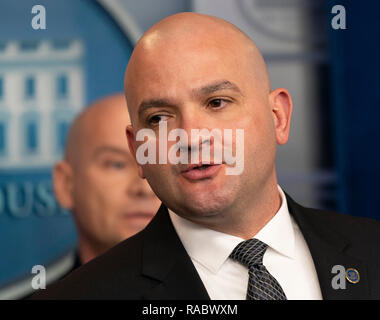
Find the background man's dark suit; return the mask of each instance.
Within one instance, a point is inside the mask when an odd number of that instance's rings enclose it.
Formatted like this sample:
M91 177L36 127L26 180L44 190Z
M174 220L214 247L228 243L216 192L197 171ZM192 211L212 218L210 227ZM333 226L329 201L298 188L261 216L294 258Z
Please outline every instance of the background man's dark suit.
M54 299L209 299L207 292L191 260L176 233L169 216L166 207L162 205L156 216L146 228L135 236L124 241L103 255L76 270L69 276L46 290L39 291L33 298ZM324 299L380 299L380 223L373 220L302 207L287 195L289 211L297 222L307 242L314 261ZM341 265L347 268L356 268L360 274L360 281L355 284L347 282L346 289L333 289L331 282L335 275L331 272L334 265Z

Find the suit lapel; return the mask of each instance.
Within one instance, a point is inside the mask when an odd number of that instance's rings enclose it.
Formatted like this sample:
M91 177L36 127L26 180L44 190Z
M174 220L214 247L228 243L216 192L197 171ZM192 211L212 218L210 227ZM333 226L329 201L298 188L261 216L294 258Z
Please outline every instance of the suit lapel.
M207 292L191 260L181 242L172 224L166 206L162 205L154 218L144 231L142 259L142 275L153 280L155 283L151 289L145 293L144 298L152 300L153 299L209 299Z
M339 236L334 232L330 230L328 225L320 220L320 215L329 213L317 212L311 209L305 208L299 205L286 194L290 212L298 224L307 243L313 259L317 273L322 293L323 299L366 299L370 298L368 281L367 268L365 262L346 253L346 250L350 245L349 241ZM332 285L332 278L337 275L332 272L332 268L336 265L342 265L345 269L354 268L360 273L360 281L354 284L346 280L346 289L334 289Z

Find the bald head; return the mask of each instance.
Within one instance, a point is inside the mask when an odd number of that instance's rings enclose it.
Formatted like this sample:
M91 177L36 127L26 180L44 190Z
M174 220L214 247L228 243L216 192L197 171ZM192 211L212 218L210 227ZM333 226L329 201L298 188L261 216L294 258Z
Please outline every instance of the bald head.
M65 160L75 167L79 164L80 160L85 158L85 153L94 150L95 145L100 145L102 140L106 144L116 140L115 144L119 144L127 145L124 136L124 132L125 128L130 122L124 95L120 93L98 100L87 108L76 118L71 127L68 135L65 152Z
M124 95L116 94L97 101L84 110L76 119L72 125L68 137L65 153L65 159L55 164L53 174L54 191L58 201L62 207L71 210L77 227L79 243L79 253L81 261L85 263L121 241L133 235L145 227L157 210L160 203L150 188L147 182L138 176L137 167L129 150L125 132L126 126L130 123Z
M170 16L160 21L151 27L143 36L140 40L137 46L146 46L151 47L158 44L158 46L162 40L166 42L171 40L175 41L184 40L184 42L192 41L195 39L202 41L211 39L216 42L220 41L220 37L229 38L233 41L238 38L247 45L251 46L255 46L247 35L234 25L222 19L207 15L189 12L185 12Z
M217 55L218 64L225 64L224 58L231 57L235 61L235 66L240 65L242 69L250 73L255 85L267 93L271 90L267 70L263 57L255 44L247 35L234 25L224 20L211 16L195 13L180 13L165 18L153 26L144 34L135 47L126 71L125 82L125 90L133 123L133 110L139 102L135 99L142 89L138 87L139 80L144 74L153 77L157 76L156 64L164 68L171 65L176 72L180 71L180 65L186 63L195 65L195 61L212 54ZM157 81L162 80L157 77Z

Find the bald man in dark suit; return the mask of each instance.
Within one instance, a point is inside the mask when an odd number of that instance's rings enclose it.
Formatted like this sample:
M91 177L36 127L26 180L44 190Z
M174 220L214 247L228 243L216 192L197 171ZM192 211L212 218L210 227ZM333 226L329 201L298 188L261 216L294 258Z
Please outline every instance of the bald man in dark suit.
M146 179L163 204L154 219L144 230L78 270L66 279L36 296L40 299L245 299L253 300L320 299L380 299L380 222L301 207L278 186L275 165L276 146L286 144L289 136L292 102L289 92L283 88L272 90L264 61L255 44L236 27L221 19L194 13L181 13L164 19L148 30L136 45L126 71L125 89L132 125L127 128L129 147L138 164L140 177ZM234 140L230 146L236 152L236 160L233 164L224 157L220 163L215 157L208 161L201 159L197 163L173 162L145 163L140 149L149 145L138 135L146 128L150 135L160 135L156 148L156 155L162 142L161 129L164 125L169 130L181 129L190 135L192 129L210 129L232 130ZM191 152L205 148L204 141L186 139L181 148ZM177 147L175 139L166 139L168 149ZM216 146L218 140L214 137L207 140L207 145ZM244 140L238 138L238 130L244 130ZM241 159L245 168L236 168ZM244 146L243 154L237 151Z

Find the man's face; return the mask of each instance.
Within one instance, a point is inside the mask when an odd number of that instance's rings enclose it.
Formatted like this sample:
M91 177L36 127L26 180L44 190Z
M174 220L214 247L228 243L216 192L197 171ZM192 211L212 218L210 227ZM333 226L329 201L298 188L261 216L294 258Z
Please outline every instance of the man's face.
M192 219L220 214L232 208L243 208L252 196L252 192L259 192L260 189L274 172L274 166L276 143L274 123L268 99L268 93L255 75L254 64L233 45L224 47L211 41L205 47L205 42L193 43L178 50L175 46L168 46L136 59L139 72L135 76L128 101L133 119L134 135L141 128L152 128L158 136L158 124L159 120L167 122L168 131L177 128L181 128L187 131L189 138L191 129L232 129L234 143L244 143L244 171L239 175L226 175L225 170L228 165L224 163L214 168L211 175L203 179L192 179L183 171L184 166L172 164L149 164L141 166L143 173L158 196L169 208L182 215ZM236 141L235 137L236 129L244 129L244 142ZM136 148L144 142L134 142ZM168 142L168 149L176 142ZM144 111L140 108L145 105ZM234 152L237 146L233 146Z
M99 248L106 249L131 236L143 229L148 223L159 208L160 202L156 197L147 183L138 176L136 165L129 151L125 136L125 127L128 123L123 116L109 107L108 111L92 119L89 134L85 135L78 165L74 169L73 211L80 233L89 240L92 244L96 244Z

